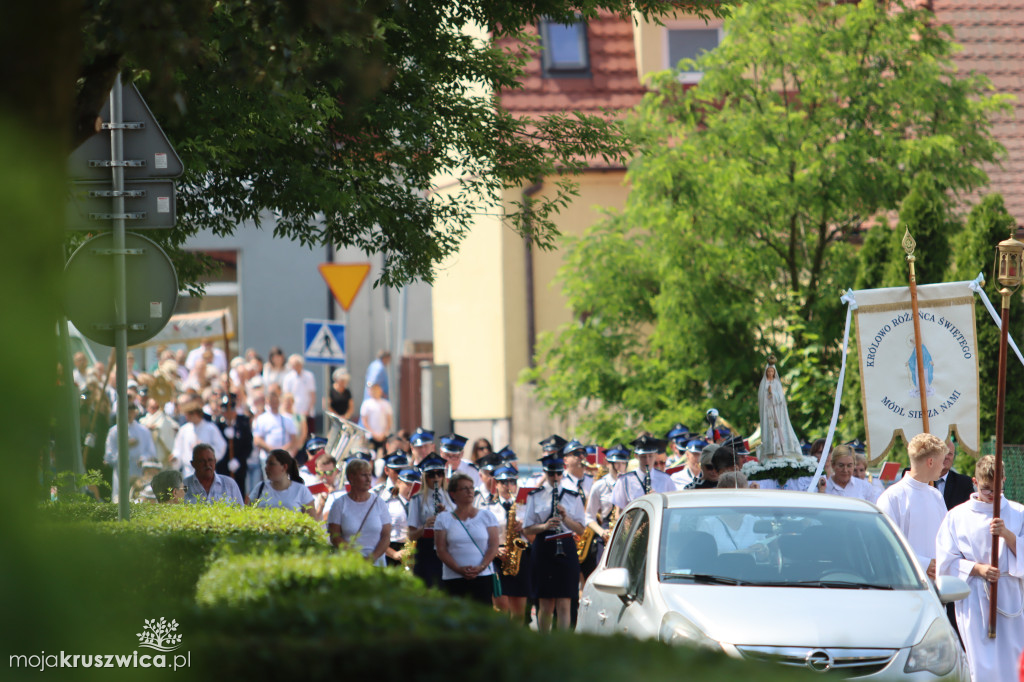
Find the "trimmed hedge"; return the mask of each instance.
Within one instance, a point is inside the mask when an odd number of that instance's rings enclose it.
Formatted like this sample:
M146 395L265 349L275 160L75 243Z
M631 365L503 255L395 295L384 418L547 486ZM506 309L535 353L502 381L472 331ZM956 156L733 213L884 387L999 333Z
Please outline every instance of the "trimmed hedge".
M264 554L221 557L200 580L197 591L198 606L189 623L204 633L200 646L192 646L193 664L233 678L292 676L300 672L304 680L364 679L427 682L449 682L456 677L501 682L564 682L577 679L643 680L677 680L684 671L687 679L708 682L732 680L745 676L768 682L814 678L810 672L740 661L707 651L673 648L618 636L609 638L559 632L543 636L473 603L455 600L424 586L404 570L374 568L354 553L329 557Z
M83 560L56 588L54 598L102 620L88 637L105 647L130 647L143 618L176 618L192 668L175 674L175 679L290 679L297 676L311 682L344 678L384 681L447 682L457 676L496 682L565 682L578 679L647 680L723 682L745 677L770 682L816 678L807 671L739 661L705 651L676 648L619 637L594 637L558 632L543 636L479 605L455 600L424 586L404 570L375 568L352 551L332 552L322 527L304 515L284 511L244 509L221 506L142 505L127 524L108 520L112 505L88 505L71 509L46 509L34 537L54 546L53 552L76 552ZM26 609L38 600L26 591Z

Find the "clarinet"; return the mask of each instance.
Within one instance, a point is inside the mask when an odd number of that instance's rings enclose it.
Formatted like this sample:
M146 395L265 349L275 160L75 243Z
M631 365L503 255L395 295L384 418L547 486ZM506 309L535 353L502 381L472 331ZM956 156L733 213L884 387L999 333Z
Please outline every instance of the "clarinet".
M646 466L645 473L643 484L644 494L648 494L652 491L651 474L651 468Z
M444 510L444 505L442 501L438 483L435 482L433 489L433 493L434 511L435 516L440 513Z
M553 517L558 513L557 506L560 496L557 486L552 486L552 494L551 517ZM556 548L555 557L564 557L566 554L562 542L562 538L558 538L556 542ZM557 532L562 532L562 524L560 519L559 522L559 528Z

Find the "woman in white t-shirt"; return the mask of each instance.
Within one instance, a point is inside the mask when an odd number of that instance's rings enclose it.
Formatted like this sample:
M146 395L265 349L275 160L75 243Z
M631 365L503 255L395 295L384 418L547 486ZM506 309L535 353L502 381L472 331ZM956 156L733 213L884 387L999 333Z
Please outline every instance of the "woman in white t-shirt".
M350 485L349 493L335 493L328 514L328 530L332 544L336 547L343 543L356 547L372 564L380 566L385 566L385 551L389 545L392 523L388 509L380 497L370 492L372 481L372 468L369 462L361 459L353 459L346 465L345 475Z
M499 522L489 510L474 508L475 486L472 477L455 471L449 479L448 492L456 507L454 511L446 511L438 514L434 527L437 556L443 563L441 587L454 596L464 596L485 605L490 605L493 592L493 562L498 550Z
M285 449L274 449L268 455L265 469L267 479L254 487L249 503L253 506L261 508L284 508L302 511L315 518L313 507L313 496L299 474L297 463Z

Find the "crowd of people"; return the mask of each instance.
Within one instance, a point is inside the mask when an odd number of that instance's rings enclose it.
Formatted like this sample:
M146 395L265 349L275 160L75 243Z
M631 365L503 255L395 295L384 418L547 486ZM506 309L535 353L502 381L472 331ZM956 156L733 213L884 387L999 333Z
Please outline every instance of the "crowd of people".
M867 474L867 459L856 443L838 445L825 454L823 438L805 447L810 456L826 459L819 481L804 476L781 485L772 480L747 481L742 465L755 459L744 440L721 428L697 434L677 423L660 439L645 431L629 444L601 448L553 435L539 442L541 472L532 478L520 474L517 455L507 446L496 452L485 438L476 440L467 452L468 439L453 433L437 438L431 430L395 431L387 398L387 355L382 353L369 370L360 413L367 437L342 461L336 461L314 429L315 382L298 357L273 348L266 363L252 351L229 362L208 343L182 357L166 353L153 373L132 375L129 384L129 488L133 501L168 503L214 501L292 509L323 523L333 545L349 544L375 565L405 567L427 584L494 607L525 623L533 603L539 630L573 627L581 584L596 567L619 514L633 500L647 493L714 488L787 488L860 498L876 504L904 534L929 578L951 574L965 579L972 592L949 611L966 649L974 679L1005 679L1024 649L1024 562L1017 557L1017 542L1024 534L1024 507L1002 498L1000 518L993 518L994 465L991 456L980 459L972 478L953 471L954 445L926 433L909 443L910 468L888 488ZM83 428L98 433L114 412L108 380L100 385L103 369L78 365L74 374L83 391ZM345 419L354 413L347 371L337 370L323 409ZM109 426L104 448L89 453L107 465L116 498L117 437ZM989 585L998 582L998 640L986 637ZM1002 539L998 565L989 565L992 535Z

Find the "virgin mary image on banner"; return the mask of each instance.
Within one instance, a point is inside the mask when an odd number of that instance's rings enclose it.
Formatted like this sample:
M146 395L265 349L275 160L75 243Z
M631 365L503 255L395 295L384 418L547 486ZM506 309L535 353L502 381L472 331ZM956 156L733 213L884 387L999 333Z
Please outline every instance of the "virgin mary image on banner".
M785 395L776 366L776 358L770 355L758 391L758 399L760 419L761 443L757 450L759 460L763 461L769 458L786 456L796 457L801 455L800 443L790 421Z

